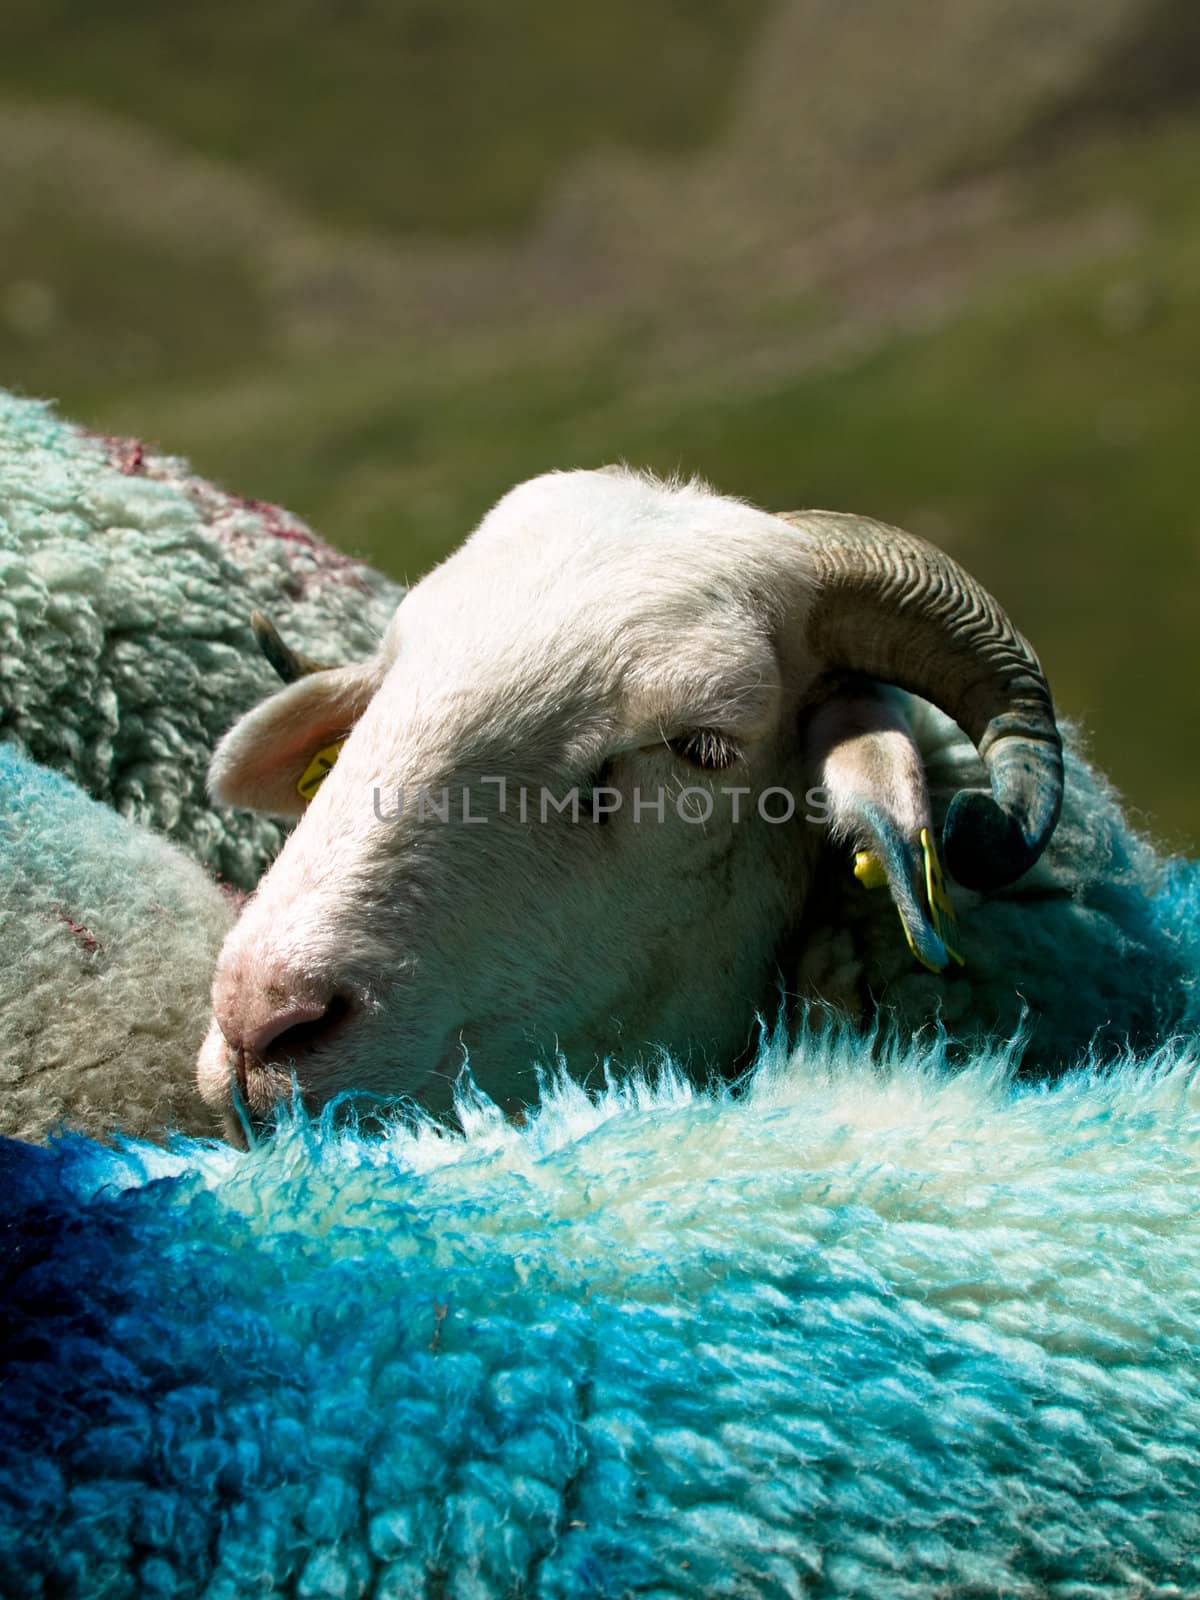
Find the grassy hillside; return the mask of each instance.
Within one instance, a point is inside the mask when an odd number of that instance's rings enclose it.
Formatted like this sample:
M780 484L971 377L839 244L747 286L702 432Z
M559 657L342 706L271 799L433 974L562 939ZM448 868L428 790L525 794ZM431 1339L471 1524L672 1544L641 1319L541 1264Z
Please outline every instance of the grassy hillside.
M741 52L765 13L767 0L680 0L576 6L540 0L349 0L211 0L177 8L141 0L96 5L84 0L5 0L0 87L13 94L83 101L159 130L180 144L222 161L250 164L295 201L324 216L385 229L429 228L481 233L527 221L562 163L594 146L615 142L667 151L685 150L708 136L732 88Z
M244 490L288 502L338 541L412 577L452 546L514 479L550 467L623 459L703 475L767 504L852 506L923 531L954 549L1002 596L1041 649L1065 710L1088 723L1097 755L1161 833L1200 843L1193 793L1191 627L1200 593L1200 517L1193 420L1200 347L1200 118L1177 87L1156 106L1153 70L1133 104L1106 89L1116 56L1153 63L1171 6L1062 7L1059 33L1036 58L1010 10L980 2L933 58L899 59L904 33L889 10L891 127L905 107L905 73L944 97L949 130L930 125L874 154L868 124L840 123L805 57L795 70L815 99L788 98L780 39L809 39L815 13L800 5L615 7L571 29L529 6L506 41L471 6L449 7L448 33L418 6L321 8L353 19L322 60L276 6L227 17L220 50L206 58L190 24L80 23L111 71L51 60L53 9L18 4L25 69L0 68L0 182L0 374L105 427L147 434ZM301 115L289 146L282 106L323 105L330 94L359 155L338 184ZM383 70L409 48L437 65L395 114L405 158L384 169L370 128L408 79ZM1012 63L1002 95L977 108L947 74L993 56ZM813 40L813 56L867 64L878 41L846 27ZM794 147L801 167L823 138L820 178L756 185ZM498 60L514 66L487 104L464 109L468 89ZM164 79L147 86L130 65L147 39ZM270 69L271 103L254 110L253 79ZM525 145L528 163L501 156L506 138ZM213 82L223 84L232 112L221 118ZM653 44L635 71L630 40Z

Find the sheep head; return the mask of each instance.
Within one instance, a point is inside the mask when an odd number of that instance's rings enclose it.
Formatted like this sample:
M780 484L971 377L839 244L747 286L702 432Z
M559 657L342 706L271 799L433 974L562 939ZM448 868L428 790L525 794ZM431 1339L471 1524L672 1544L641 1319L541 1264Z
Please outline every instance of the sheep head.
M977 743L992 791L958 795L948 815L944 843L952 873L978 889L1009 882L1034 863L1055 826L1062 786L1061 750L1048 691L1035 656L992 599L948 557L917 539L868 521L818 511L780 518L706 490L612 470L546 475L507 494L460 549L406 595L375 655L365 662L315 671L256 625L288 685L240 720L216 749L209 780L216 800L302 818L226 942L214 981L214 1021L198 1065L201 1090L212 1104L264 1117L295 1075L311 1107L346 1089L446 1106L465 1055L483 1086L504 1104L534 1098L536 1062L559 1049L575 1067L666 1046L696 1067L732 1064L753 1039L756 1008L771 1007L781 946L804 933L804 906L818 856L830 835L881 863L917 955L935 969L948 959L922 885L919 841L931 825L921 762L889 684L939 703Z

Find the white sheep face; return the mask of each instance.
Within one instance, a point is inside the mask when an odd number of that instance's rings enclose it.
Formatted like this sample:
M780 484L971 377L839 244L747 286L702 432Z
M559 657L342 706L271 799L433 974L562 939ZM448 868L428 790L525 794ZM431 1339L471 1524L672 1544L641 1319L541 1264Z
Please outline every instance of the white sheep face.
M665 1045L698 1068L731 1065L754 1038L756 1009L775 1006L776 952L802 912L826 803L798 732L799 708L821 665L806 658L799 625L811 600L811 546L802 529L697 485L665 485L628 471L549 474L510 492L457 552L408 593L375 658L301 679L248 714L219 746L211 780L217 799L281 813L302 809L295 786L315 750L349 734L339 758L226 942L214 981L214 1021L198 1065L203 1096L228 1113L237 1082L252 1114L264 1114L294 1074L312 1108L345 1089L406 1096L444 1108L466 1055L481 1087L509 1106L535 1097L535 1065L560 1048L577 1072ZM896 802L921 819L920 768ZM578 822L542 801L580 791ZM621 807L594 821L590 795L601 787L600 808Z

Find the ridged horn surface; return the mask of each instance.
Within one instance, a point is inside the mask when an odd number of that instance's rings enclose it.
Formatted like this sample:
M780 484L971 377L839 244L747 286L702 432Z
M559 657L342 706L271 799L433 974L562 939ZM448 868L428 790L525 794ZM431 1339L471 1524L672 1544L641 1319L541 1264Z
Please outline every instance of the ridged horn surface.
M862 517L816 511L789 514L784 519L811 537L818 591L808 620L807 643L812 655L828 668L856 672L903 688L942 708L974 742L984 762L992 792L963 790L951 802L944 829L945 862L956 880L973 889L996 889L1017 879L1036 862L1055 828L1061 807L1063 776L1062 747L1050 691L1036 654L991 594L945 552L910 534Z

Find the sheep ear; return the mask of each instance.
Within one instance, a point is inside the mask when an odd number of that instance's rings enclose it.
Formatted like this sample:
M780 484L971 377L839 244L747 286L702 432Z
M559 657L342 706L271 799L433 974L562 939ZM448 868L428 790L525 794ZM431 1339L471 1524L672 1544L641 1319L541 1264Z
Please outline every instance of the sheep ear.
M866 683L844 690L819 706L810 718L806 734L806 758L825 791L832 837L855 856L853 871L867 889L887 884L912 952L927 968L942 972L951 958L958 960L952 910L945 896L933 843L928 794L921 757L894 691Z
M260 811L281 817L301 814L323 776L379 686L381 672L375 660L313 672L274 694L240 719L219 742L208 770L209 793L217 803Z

